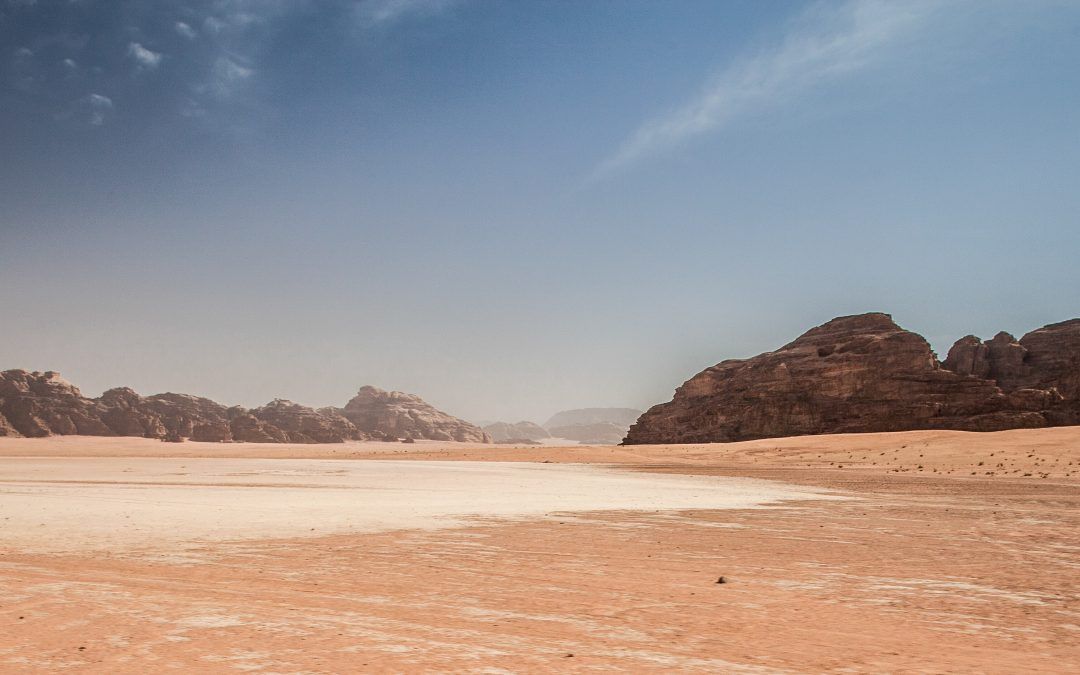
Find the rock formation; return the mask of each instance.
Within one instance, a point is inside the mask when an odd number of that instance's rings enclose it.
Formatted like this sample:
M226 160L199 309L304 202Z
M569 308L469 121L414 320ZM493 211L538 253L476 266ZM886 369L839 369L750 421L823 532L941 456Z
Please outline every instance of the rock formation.
M986 377L993 380L1018 408L1041 411L1050 426L1080 424L1080 318L1048 325L1027 334L1018 340L1006 332L1000 332L992 339L984 343L975 336L967 336L954 344L942 366L959 373Z
M347 440L361 440L369 438L368 434L358 429L355 425L331 407L317 410L282 399L277 399L270 403L251 411L250 415L264 424L279 430L285 434L288 442L311 443L332 443ZM233 424L235 434L235 420Z
M808 434L936 429L984 431L1080 423L1080 320L1054 324L1028 334L1018 342L1005 332L985 343L970 335L955 344L944 364L939 363L925 339L896 325L888 314L872 313L838 318L809 331L781 349L744 360L727 360L698 374L677 389L673 401L650 408L630 429L624 443L722 442Z
M21 435L0 412L0 437L19 437Z
M379 405L363 405L365 391L379 391L366 387L345 408L365 425L360 427L342 410L331 408L315 409L280 399L258 408L227 407L211 400L184 394L167 393L144 397L129 388L112 388L97 398L88 398L56 373L9 370L0 373L0 436L40 437L53 435L134 436L164 439L218 442L297 443L332 443L353 440L408 437L489 442L486 435L476 427L438 411L414 396L382 392L389 401L378 411Z
M16 370L0 373L0 412L20 436L39 437L57 434L114 435L112 431L100 418L100 412L94 400L84 398L78 388L65 380L57 372L31 373Z
M407 438L482 443L491 443L491 437L479 427L447 414L436 409L415 395L394 391L387 391L371 386L364 386L343 408L336 411L359 428L377 438L381 436L387 440L394 440Z
M538 441L548 438L552 435L541 426L529 421L521 421L516 423L497 422L483 426L483 431L487 433L495 443L507 443L527 441Z

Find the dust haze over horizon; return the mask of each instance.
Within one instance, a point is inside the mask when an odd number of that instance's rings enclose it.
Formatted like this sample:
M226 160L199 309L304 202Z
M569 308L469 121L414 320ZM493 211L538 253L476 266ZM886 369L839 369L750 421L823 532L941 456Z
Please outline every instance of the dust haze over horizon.
M1022 333L1080 315L1080 3L1053 1L622 2L604 3L461 0L222 0L116 1L0 0L0 369L57 370L89 394L125 384L144 394L175 390L251 407L279 396L312 406L341 405L363 384L407 391L468 420L542 421L558 410L582 407L649 407L707 365L776 348L834 316L880 310L929 340L940 355L963 334Z

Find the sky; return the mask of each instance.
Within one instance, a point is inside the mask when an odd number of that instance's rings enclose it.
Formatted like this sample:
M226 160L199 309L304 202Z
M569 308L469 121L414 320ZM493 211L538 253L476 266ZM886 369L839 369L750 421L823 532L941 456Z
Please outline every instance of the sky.
M881 310L928 339L941 356L962 335L1017 334L1080 314L1080 3L1068 0L607 1L549 0L0 0L0 369L57 370L91 396L121 384L146 394L175 390L251 407L280 396L312 406L341 405L364 383L416 393L448 412L473 420L542 420L561 409L598 406L646 407L670 399L675 387L712 363L771 350L835 316Z

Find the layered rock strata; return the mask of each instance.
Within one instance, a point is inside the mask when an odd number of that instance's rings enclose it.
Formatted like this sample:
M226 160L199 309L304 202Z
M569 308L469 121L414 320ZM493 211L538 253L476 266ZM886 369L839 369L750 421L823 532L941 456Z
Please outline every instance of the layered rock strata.
M334 410L355 425L377 437L389 439L425 439L447 441L490 443L492 438L479 427L436 409L416 395L395 391L387 391L371 386L364 386L343 408Z
M986 343L971 335L957 341L943 364L939 362L925 339L896 325L888 314L871 313L838 318L811 330L782 348L749 359L724 361L696 375L678 388L672 401L649 408L628 431L625 444L719 442L813 434L938 429L986 431L1016 428L1080 424L1080 319L1044 327L1016 340L1004 332Z
M277 443L332 443L354 440L413 438L420 439L485 441L483 432L469 424L433 409L416 396L395 408L397 414L423 421L409 424L386 425L383 420L368 427L357 426L340 408L315 409L280 399L251 410L236 406L228 407L208 399L184 394L168 393L144 397L129 388L110 389L97 398L89 398L55 372L30 372L22 370L0 371L0 436L44 437L53 435L136 436L174 440L189 439L195 441ZM408 433L394 434L396 428L404 428Z

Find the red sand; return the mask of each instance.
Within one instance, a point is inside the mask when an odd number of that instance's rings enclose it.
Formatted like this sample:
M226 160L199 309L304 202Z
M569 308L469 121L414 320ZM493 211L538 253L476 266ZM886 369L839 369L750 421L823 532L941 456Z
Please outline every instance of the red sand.
M757 477L828 489L855 499L799 501L765 509L585 512L558 518L423 529L205 543L192 549L152 546L131 550L28 553L11 544L15 532L6 522L0 560L0 670L15 672L67 667L90 672L141 672L173 669L186 672L484 671L597 670L720 672L1078 672L1080 661L1080 427L982 434L920 432L778 439L728 445L561 449L414 445L281 446L166 444L138 439L0 439L0 456L132 457L137 456L325 457L607 463L646 472ZM14 462L0 458L0 469L10 470ZM75 479L73 495L89 486Z

